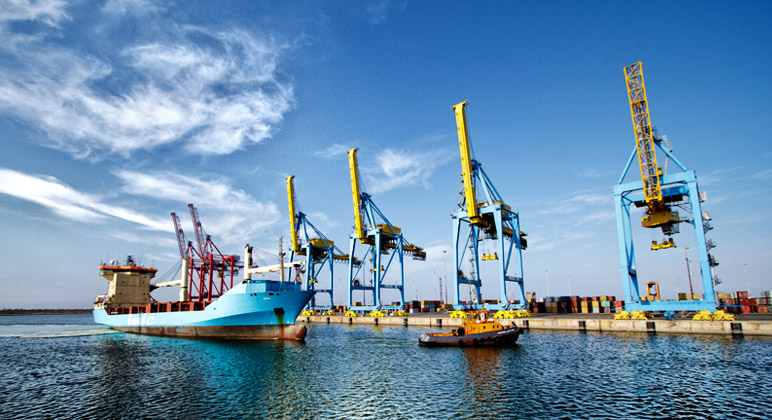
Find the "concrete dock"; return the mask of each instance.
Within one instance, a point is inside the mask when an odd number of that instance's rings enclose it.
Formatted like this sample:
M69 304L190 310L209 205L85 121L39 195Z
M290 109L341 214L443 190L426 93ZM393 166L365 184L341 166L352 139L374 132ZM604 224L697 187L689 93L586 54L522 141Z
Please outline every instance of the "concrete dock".
M772 316L748 316L740 317L735 321L694 321L690 319L667 320L663 318L657 318L646 320L613 320L613 314L535 314L531 317L498 320L504 325L515 325L526 330L569 331L605 333L685 334L701 334L731 336L763 336L772 337ZM462 325L462 319L452 318L446 313L421 313L398 317L388 317L376 318L367 316L346 317L341 314L329 316L325 315L301 316L297 318L297 322L326 324L377 325L415 327L454 328Z

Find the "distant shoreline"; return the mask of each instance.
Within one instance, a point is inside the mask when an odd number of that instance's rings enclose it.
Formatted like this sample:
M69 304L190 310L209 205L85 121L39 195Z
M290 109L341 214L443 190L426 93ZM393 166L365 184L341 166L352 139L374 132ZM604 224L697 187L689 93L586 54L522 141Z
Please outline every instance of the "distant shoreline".
M81 314L89 314L93 311L90 309L0 309L0 316L30 315L58 315Z

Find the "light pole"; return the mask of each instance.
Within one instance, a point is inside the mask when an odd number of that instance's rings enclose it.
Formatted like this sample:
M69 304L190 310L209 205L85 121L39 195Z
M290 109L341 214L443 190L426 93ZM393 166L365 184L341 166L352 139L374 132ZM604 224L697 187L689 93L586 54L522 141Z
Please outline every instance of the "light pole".
M436 270L432 270L433 274L433 281L432 281L434 289L434 300L438 299L437 298L437 286L435 282L434 284L434 279L436 279Z
M750 285L749 281L749 277L748 273L747 264L743 264L744 269L745 273L747 289L748 293L748 298L752 297L751 296Z
M448 285L447 278L447 257L446 259L447 254L447 250L443 250L444 273L445 287L445 296L446 300L448 296L447 293L447 283ZM445 303L444 301L443 304Z
M694 295L693 288L692 284L691 271L689 263L690 261L688 253L688 247L685 247L685 258L687 267L687 271L689 283L690 292L691 294L689 298L689 300L690 300L694 299Z

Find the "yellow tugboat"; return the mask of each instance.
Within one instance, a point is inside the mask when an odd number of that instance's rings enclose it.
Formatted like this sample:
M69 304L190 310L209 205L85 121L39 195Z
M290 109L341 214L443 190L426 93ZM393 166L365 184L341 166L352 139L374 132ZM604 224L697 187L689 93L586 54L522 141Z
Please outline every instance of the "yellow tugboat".
M466 311L466 317L463 322L463 326L449 333L428 333L422 334L419 338L419 344L426 346L493 346L512 345L516 343L518 337L523 331L516 326L505 327L497 320L489 317L487 310Z

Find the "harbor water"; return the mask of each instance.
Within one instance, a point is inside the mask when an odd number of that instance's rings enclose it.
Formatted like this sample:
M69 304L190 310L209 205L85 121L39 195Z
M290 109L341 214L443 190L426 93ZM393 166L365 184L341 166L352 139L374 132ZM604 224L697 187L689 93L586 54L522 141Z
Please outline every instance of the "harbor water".
M0 316L0 352L3 358L3 372L0 376L0 419L57 418L140 418L401 419L452 418L573 419L577 418L628 419L699 419L772 418L772 340L765 338L552 332L525 332L514 348L423 348L416 343L419 335L435 328L310 324L306 342L204 340L154 337L112 332L93 323L90 315Z

